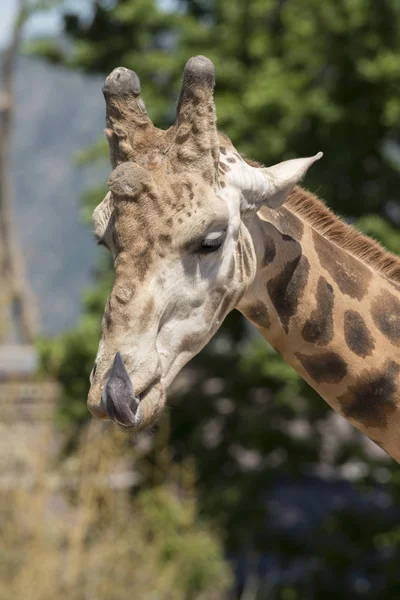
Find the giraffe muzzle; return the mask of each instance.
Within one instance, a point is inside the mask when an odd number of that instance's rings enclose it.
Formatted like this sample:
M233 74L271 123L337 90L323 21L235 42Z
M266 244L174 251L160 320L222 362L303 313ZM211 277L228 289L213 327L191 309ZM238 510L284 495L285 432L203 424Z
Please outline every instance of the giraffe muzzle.
M117 352L115 356L110 376L103 390L101 404L108 418L125 427L132 427L136 425L136 414L139 404L139 400L135 395L131 379L127 373L121 353Z

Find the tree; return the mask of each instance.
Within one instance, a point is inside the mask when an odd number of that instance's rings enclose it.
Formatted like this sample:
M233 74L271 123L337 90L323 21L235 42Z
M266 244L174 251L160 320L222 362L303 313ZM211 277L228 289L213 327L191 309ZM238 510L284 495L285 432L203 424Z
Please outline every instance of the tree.
M28 0L19 0L17 10L17 16L15 20L10 42L4 53L2 61L2 87L0 99L0 279L1 283L0 304L0 341L6 341L9 337L9 325L7 324L10 319L14 321L15 332L20 341L27 343L32 343L36 330L36 316L24 271L23 261L18 248L12 215L12 188L10 170L10 158L11 140L14 112L14 81L15 63L21 44L22 30L32 11L35 7L29 4Z
M176 9L167 11L149 0L120 0L112 5L95 1L92 21L80 21L78 14L65 14L65 32L73 42L73 52L66 56L53 46L49 55L77 69L107 73L120 64L138 71L149 113L159 126L170 124L173 119L172 106L177 94L183 66L190 55L205 53L214 61L217 71L216 103L220 129L226 132L241 152L266 164L324 149L325 157L307 178L307 185L328 201L329 205L394 251L400 250L400 234L396 231L399 166L397 157L400 128L399 72L400 46L400 4L394 0L325 0L247 0L182 0ZM249 557L253 552L278 560L280 577L257 584L260 598L272 597L283 598L377 597L391 598L400 584L394 564L399 558L393 526L400 489L394 466L371 454L357 431L326 439L332 427L332 412L316 395L257 335L249 335L249 329L237 314L231 314L213 341L190 365L190 386L172 400L177 407L172 413L168 449L176 462L192 455L197 470L201 512L216 520L222 528L227 551ZM77 329L44 349L45 365L57 375L64 387L63 418L86 418L84 402L88 374L98 342L100 318L112 277L109 266L103 262L95 287L86 295L85 314ZM310 501L334 494L343 505L338 510L306 510L304 520L292 518L292 525L279 524L274 493L282 488L302 491ZM327 472L337 479L352 468L357 470L357 490L344 481L325 482L320 473ZM383 480L392 491L383 510L376 498ZM285 567L300 562L304 566L289 580ZM88 213L103 195L99 191L87 198Z

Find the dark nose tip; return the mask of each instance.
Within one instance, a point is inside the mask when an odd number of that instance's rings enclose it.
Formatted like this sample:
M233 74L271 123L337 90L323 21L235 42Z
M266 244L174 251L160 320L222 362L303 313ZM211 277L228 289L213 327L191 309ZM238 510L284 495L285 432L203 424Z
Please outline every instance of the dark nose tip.
M120 352L116 352L110 376L103 390L102 397L102 405L109 419L113 420L122 425L127 427L134 426L136 422L135 415L139 404L139 400L135 396L131 380L127 372Z

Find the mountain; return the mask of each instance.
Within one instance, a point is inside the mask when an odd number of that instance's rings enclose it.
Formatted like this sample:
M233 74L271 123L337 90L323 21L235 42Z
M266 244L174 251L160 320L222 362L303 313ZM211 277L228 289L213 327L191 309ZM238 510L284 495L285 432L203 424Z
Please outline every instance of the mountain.
M82 223L80 217L80 198L85 189L106 179L109 171L106 167L88 170L77 167L74 163L74 157L81 148L97 140L103 131L105 118L104 100L101 91L103 78L90 77L49 65L36 59L20 57L16 71L16 113L11 165L14 179L15 222L31 288L35 294L41 318L41 333L53 335L73 326L79 315L82 290L89 284L97 253L89 227Z

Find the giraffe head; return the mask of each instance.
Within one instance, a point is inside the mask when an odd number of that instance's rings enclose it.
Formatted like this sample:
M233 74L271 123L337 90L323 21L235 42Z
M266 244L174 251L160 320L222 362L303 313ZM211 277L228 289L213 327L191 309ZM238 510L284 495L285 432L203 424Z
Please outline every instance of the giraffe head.
M110 250L114 260L115 281L104 312L101 340L91 378L88 406L93 415L111 419L126 427L138 429L149 426L156 420L164 406L167 388L184 365L206 345L226 316L238 303L256 274L256 254L248 226L262 204L277 208L313 162L319 157L288 161L266 169L252 167L237 153L228 138L217 132L213 97L214 67L207 58L199 56L188 60L184 72L175 125L165 132L155 128L148 117L140 95L140 83L135 73L123 68L116 68L107 79L103 90L106 101L107 135L113 171L109 180L109 193L93 213L96 237Z

